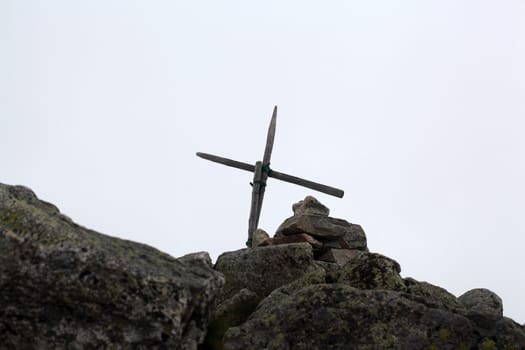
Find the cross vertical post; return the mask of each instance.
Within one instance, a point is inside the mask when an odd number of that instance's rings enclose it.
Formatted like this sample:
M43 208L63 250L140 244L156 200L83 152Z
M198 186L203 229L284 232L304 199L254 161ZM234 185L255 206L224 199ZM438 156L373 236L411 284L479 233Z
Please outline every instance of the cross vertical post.
M257 228L262 208L262 204L264 196L267 178L271 172L270 165L270 161L275 137L277 110L277 106L275 106L272 115L271 121L268 130L266 144L262 162L256 162L252 194L252 203L256 203L256 208L254 211L254 221L249 223L247 247L251 247L252 238L253 234ZM258 166L262 167L259 172ZM252 217L252 213L250 213L250 218Z
M257 228L260 215L261 206L262 202L262 197L265 185L262 179L262 162L257 161L255 167L254 176L252 186L252 196L250 212L249 220L248 237L246 244L249 248L251 246L253 234Z

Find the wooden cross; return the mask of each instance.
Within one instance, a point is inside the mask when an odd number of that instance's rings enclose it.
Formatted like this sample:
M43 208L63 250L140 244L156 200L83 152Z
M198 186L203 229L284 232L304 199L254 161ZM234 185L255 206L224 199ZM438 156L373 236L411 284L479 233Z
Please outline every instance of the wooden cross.
M331 195L342 198L344 194L344 191L336 188L324 185L283 173L270 169L270 160L273 147L276 125L277 107L275 105L268 131L266 145L262 161L258 161L253 165L209 154L205 153L197 152L196 155L202 158L225 165L254 173L252 188L252 196L249 223L247 247L251 247L252 237L258 225L266 184L267 178L270 177L305 187Z

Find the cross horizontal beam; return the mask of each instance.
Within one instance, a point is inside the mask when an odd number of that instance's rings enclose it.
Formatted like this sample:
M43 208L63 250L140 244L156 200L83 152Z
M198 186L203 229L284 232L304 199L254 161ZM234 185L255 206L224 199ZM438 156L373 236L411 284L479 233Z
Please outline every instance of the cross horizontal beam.
M268 176L279 180L309 188L314 190L340 198L344 197L344 191L333 187L321 184L283 173L273 170L269 170ZM196 155L204 159L225 165L254 173L255 169L255 166L247 163L237 161L207 153L197 152Z

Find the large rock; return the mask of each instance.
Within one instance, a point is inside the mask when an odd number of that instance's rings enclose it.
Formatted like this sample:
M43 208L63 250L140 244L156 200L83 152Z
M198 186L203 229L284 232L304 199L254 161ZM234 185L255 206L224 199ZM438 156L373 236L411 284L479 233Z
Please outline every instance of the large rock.
M54 206L38 199L32 191L24 187L0 185L0 347L8 349L151 349L195 349L203 340L213 302L224 280L220 273L211 270L209 257L205 252L187 256L179 260L148 246L103 235L75 224Z
M520 325L498 314L498 318L477 317L478 313L473 313L472 309L444 289L425 282L420 282L410 278L402 279L400 275L401 268L397 262L380 254L356 250L350 250L345 262L340 265L336 262L314 261L318 268L303 273L302 277L295 278L287 284L281 279L282 286L276 289L261 301L253 313L244 315L247 319L237 324L229 323L222 341L215 342L220 345L214 349L237 350L274 349L300 350L353 349L360 350L391 349L397 350L444 349L489 350L504 349L525 350L525 331ZM268 265L264 267L255 263L253 274L260 272L266 273ZM284 261L287 251L283 251L279 259Z
M443 288L439 287L427 282L422 281L418 281L412 278L406 278L404 280L406 288L404 296L405 297L425 305L428 307L433 308L441 309L465 315L466 311L465 307L458 301L456 297Z
M361 350L390 349L396 350L445 349L490 350L502 349L525 350L525 332L521 326L509 319L503 318L482 326L465 314L463 309L450 299L451 295L436 287L422 282L421 288L415 287L416 282L410 281L411 289L408 293L388 290L358 289L342 283L326 284L322 273L315 272L293 282L276 290L261 302L254 313L241 325L229 329L224 336L224 350L240 350L277 349L300 350L350 349ZM430 300L425 296L428 292L431 296ZM436 307L440 303L445 307Z
M231 252L224 253L218 257L214 268L225 276L226 282L218 299L219 303L230 298L242 289L246 288L255 293L262 299L275 289L302 277L306 273L320 268L314 263L312 248L309 243L293 243L263 247L247 248Z
M401 269L399 264L394 260L380 254L356 251L357 254L344 265L341 269L339 275L336 280L340 283L344 283L360 289L379 289L405 291L406 287L404 282L400 275Z
M225 334L224 349L231 350L286 349L301 350L352 349L358 350L389 349L405 350L428 349L473 349L476 344L475 331L467 318L444 310L429 308L424 305L403 297L400 293L386 290L361 290L342 284L313 284L291 292L281 293L278 289L262 302L246 323L232 328Z
M268 234L268 233L261 229L256 229L254 233L253 234L251 247L257 247L263 245L264 242L270 238Z
M498 319L503 317L503 306L502 299L496 294L488 289L480 288L469 290L457 299L474 315L478 315L487 317L493 319Z
M276 232L278 234L288 235L302 233L307 233L315 237L332 239L336 239L344 236L346 231L348 230L349 223L341 219L336 219L326 216L303 214L304 215L293 216L285 220L279 227Z
M247 289L242 289L230 298L224 301L216 307L213 313L202 348L208 350L223 350L223 342L222 340L225 332L231 327L236 326L245 322L255 309L261 298L255 293Z
M207 350L223 350L222 338L227 329L245 322L260 301L277 288L302 278L306 275L317 272L324 273L324 270L314 263L312 247L309 243L293 243L247 249L224 253L218 258L214 268L224 274L226 282L217 300L217 305L211 321L205 343Z
M358 254L362 252L358 250L338 249L327 249L316 258L316 260L324 262L334 263L340 266L344 266L348 262L356 257L357 253Z

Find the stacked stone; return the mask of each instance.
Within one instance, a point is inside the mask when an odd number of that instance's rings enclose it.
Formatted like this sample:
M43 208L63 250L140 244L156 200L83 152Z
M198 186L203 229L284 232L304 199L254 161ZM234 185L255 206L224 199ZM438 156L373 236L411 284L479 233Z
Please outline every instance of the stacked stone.
M332 262L342 265L359 253L363 251L368 251L365 234L360 225L350 223L346 220L335 218L329 216L329 209L312 196L308 196L303 200L294 204L292 208L294 215L283 222L278 228L274 237L269 239L261 229L256 232L254 241L256 246L263 246L303 242L307 242L312 246L316 260Z

